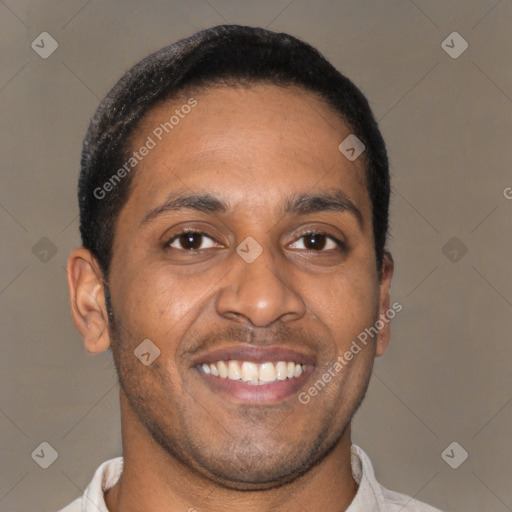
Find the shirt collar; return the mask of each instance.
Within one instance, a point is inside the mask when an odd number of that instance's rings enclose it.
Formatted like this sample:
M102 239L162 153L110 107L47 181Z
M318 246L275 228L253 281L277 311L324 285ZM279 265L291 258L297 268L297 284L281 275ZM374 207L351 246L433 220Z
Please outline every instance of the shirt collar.
M104 493L116 485L121 475L123 468L123 458L119 457L107 461L100 465L95 474L90 484L84 493L82 500L82 506L81 510L85 512L109 512L106 506L104 498Z
M354 479L358 485L357 493L346 512L385 512L383 505L385 501L381 491L381 487L376 480L372 464L368 456L359 446L352 444L351 449L351 460L352 474Z

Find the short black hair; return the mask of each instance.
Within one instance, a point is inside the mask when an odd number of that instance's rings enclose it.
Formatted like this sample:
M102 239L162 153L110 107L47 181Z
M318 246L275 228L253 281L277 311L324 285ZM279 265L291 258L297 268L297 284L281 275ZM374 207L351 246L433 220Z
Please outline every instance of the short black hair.
M223 84L232 86L262 83L280 86L295 86L316 94L335 110L365 146L364 157L366 183L372 207L372 220L376 261L380 273L388 229L390 186L388 158L385 144L367 100L360 90L334 67L312 46L290 35L253 27L233 25L222 25L206 29L157 51L140 61L123 76L102 101L91 121L83 145L78 191L82 244L96 257L106 279L110 266L116 223L121 210L128 198L130 187L135 171L128 174L109 188L108 198L97 193L129 159L130 142L140 121L148 111L157 105L195 87L204 88L212 85Z

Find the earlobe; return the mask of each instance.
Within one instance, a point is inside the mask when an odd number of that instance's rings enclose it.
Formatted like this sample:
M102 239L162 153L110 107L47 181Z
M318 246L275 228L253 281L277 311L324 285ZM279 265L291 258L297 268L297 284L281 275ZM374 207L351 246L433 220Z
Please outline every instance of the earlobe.
M389 315L390 309L390 292L391 284L394 268L394 262L391 253L385 251L382 263L380 285L379 310L379 317L378 322L379 332L376 345L376 357L381 356L386 350L390 342L391 328L391 319Z
M86 249L82 247L74 250L68 258L67 267L67 278L71 307L72 318L77 329L83 337L86 350L92 353L99 353L107 349L110 345L110 340L108 326L108 315L105 300L103 275L97 262L91 253Z

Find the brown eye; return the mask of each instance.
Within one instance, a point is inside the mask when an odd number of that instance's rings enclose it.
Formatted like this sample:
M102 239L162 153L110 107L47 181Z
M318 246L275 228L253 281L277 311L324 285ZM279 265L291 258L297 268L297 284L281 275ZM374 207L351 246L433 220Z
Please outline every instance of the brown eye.
M335 240L332 236L322 233L307 233L302 235L298 240L291 245L291 249L303 249L313 251L322 251L335 249L339 247L341 243Z
M175 236L168 242L167 246L174 249L190 251L210 248L215 246L213 240L207 235L200 232L191 231L181 233Z
M304 245L307 249L316 250L322 250L325 246L327 242L327 238L323 235L319 234L312 234L304 236Z

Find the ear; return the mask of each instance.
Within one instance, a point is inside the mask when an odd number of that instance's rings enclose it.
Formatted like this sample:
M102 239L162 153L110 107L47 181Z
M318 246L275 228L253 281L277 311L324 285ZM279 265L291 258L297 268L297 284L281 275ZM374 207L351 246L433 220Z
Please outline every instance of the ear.
M82 336L86 350L91 353L99 353L107 349L110 345L110 340L108 328L108 316L105 299L103 274L95 258L87 249L81 247L76 249L70 254L67 264L67 278L71 307L72 316L75 326Z
M384 253L381 271L380 287L379 310L379 325L384 324L382 328L379 329L376 346L376 357L380 356L384 353L388 346L390 341L391 330L389 314L390 306L390 293L391 283L394 267L394 262L391 254L387 250Z

